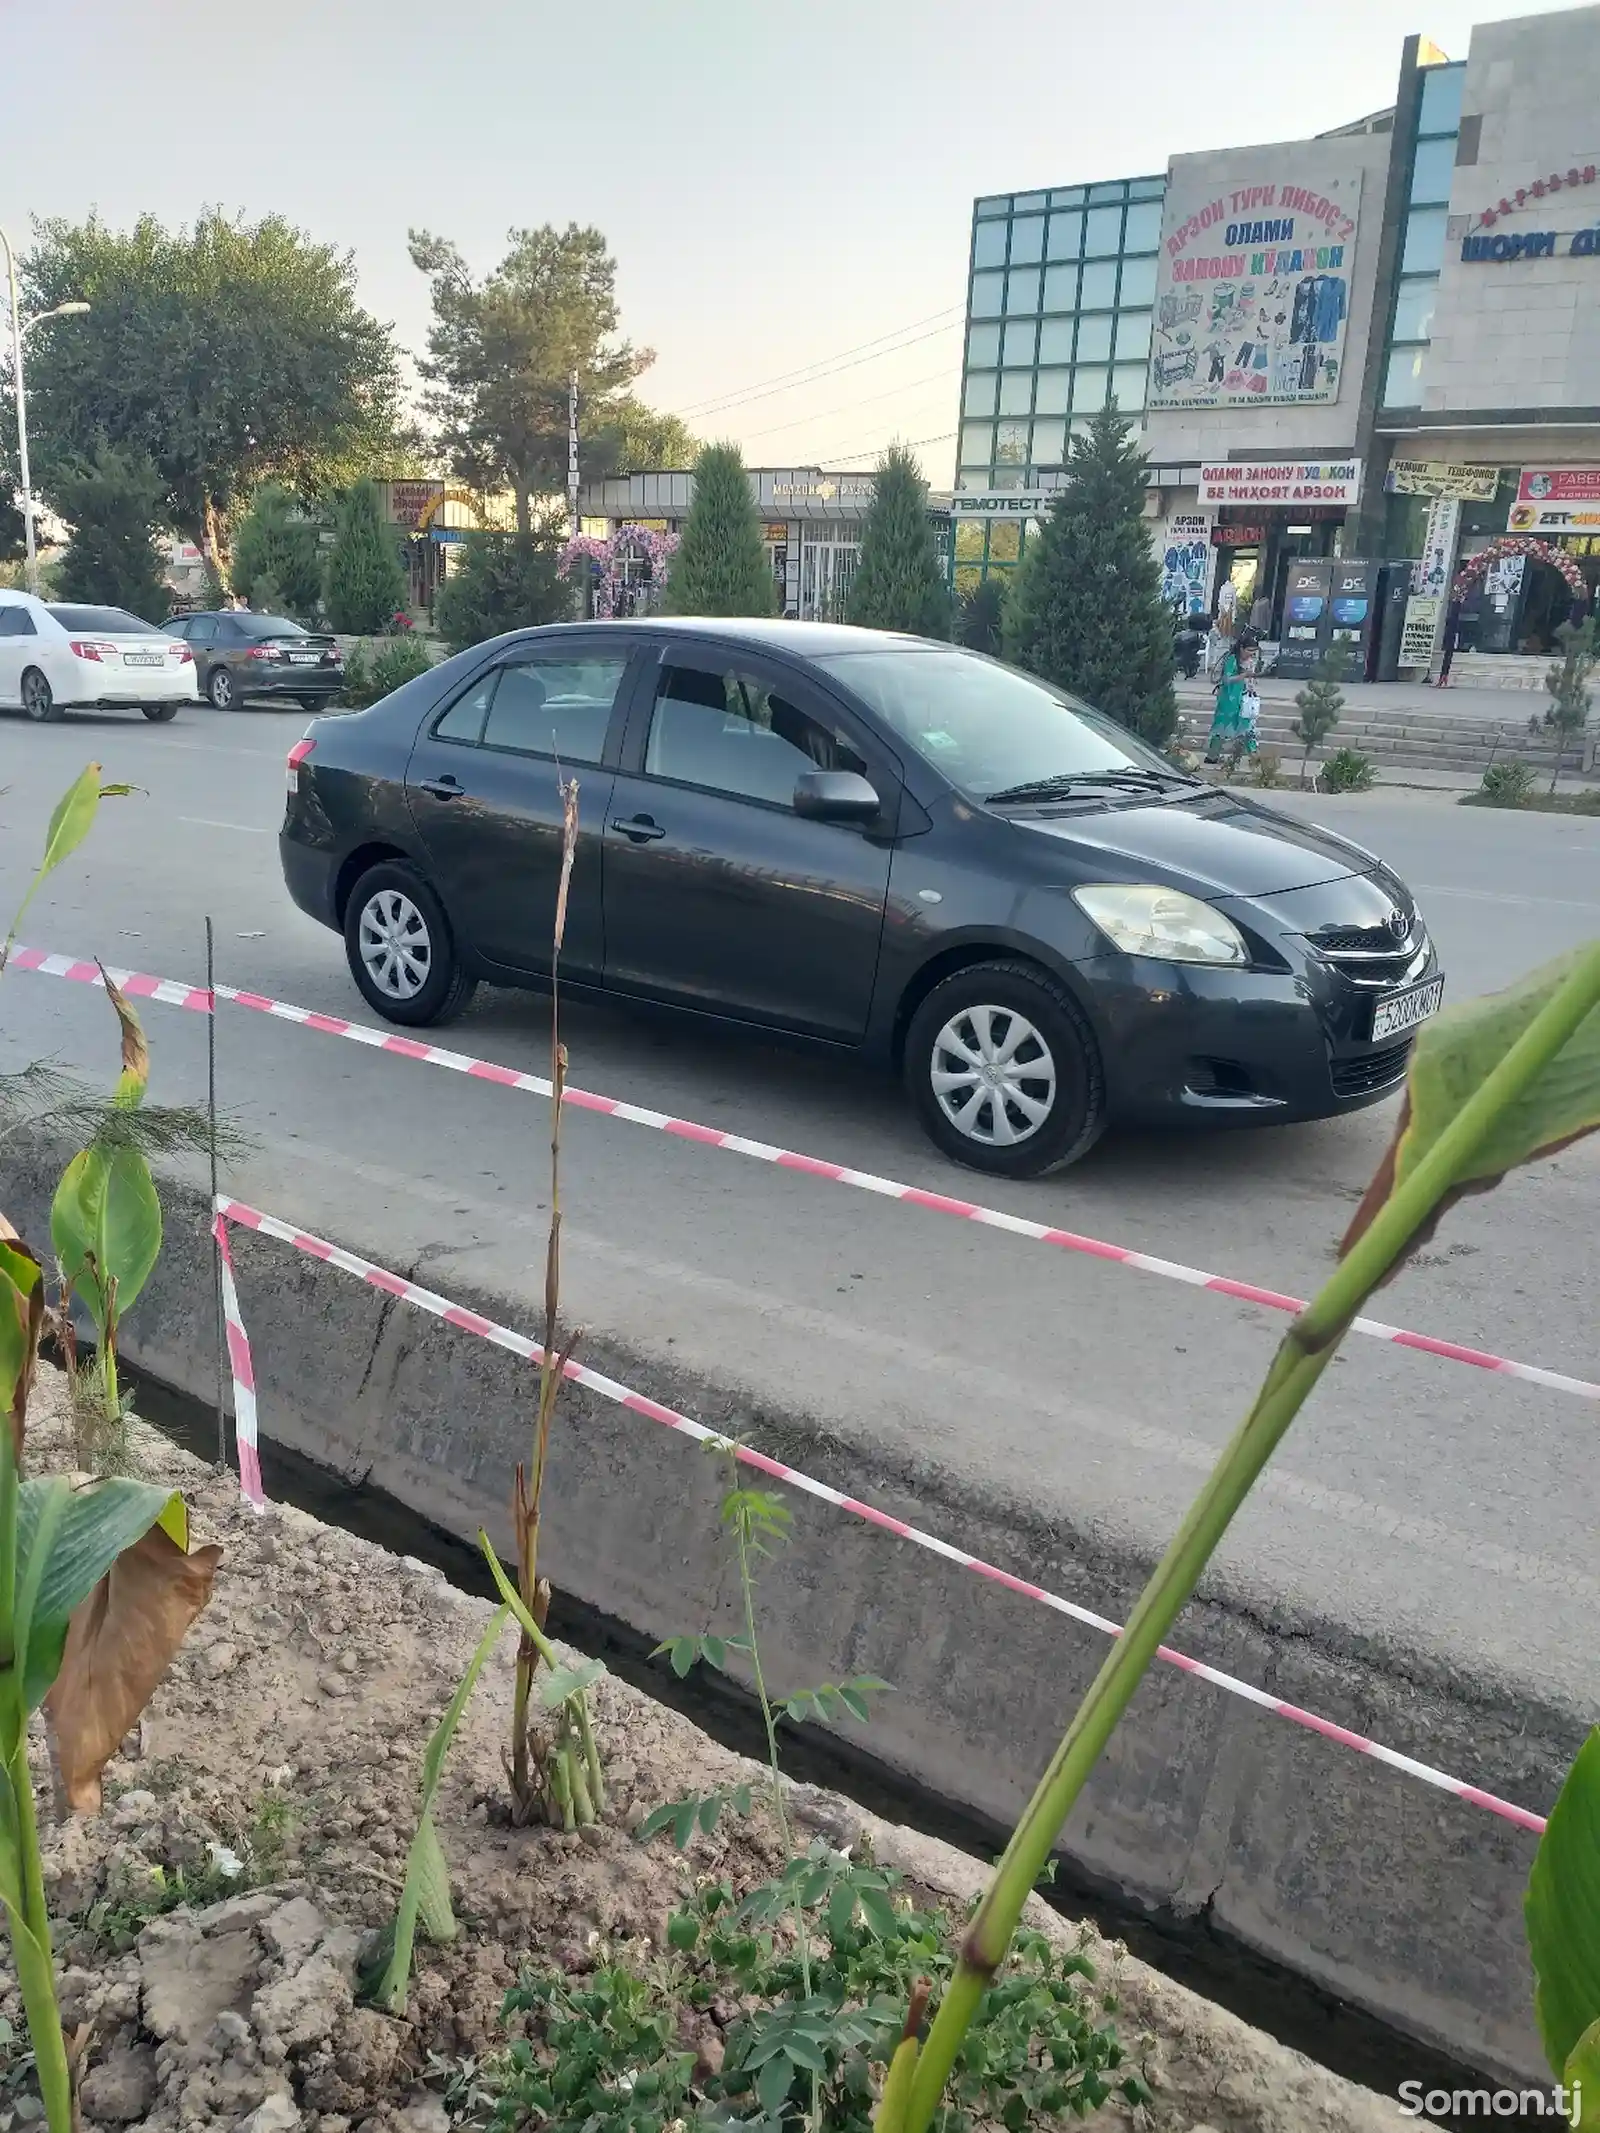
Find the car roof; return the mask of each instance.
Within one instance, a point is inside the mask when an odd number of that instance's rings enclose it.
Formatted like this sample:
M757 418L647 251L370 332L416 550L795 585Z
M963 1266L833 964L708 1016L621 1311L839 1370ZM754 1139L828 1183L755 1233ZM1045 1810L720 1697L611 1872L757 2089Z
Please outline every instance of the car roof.
M543 626L537 633L541 637L576 631L641 632L700 639L711 638L815 658L850 652L926 646L935 649L934 641L907 634L838 624L771 618L743 618L675 616L629 618Z

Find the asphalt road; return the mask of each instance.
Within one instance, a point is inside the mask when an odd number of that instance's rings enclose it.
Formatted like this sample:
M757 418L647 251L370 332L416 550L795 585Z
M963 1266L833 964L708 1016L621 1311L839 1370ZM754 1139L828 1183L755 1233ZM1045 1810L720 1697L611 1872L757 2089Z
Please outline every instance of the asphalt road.
M930 1457L959 1485L1007 1491L1113 1543L1159 1547L1254 1390L1282 1328L1275 1314L579 1112L565 1129L566 1303L571 1315L633 1352L646 1391L653 1365L688 1373L745 1404ZM1592 1405L1352 1338L1230 1540L1221 1572L1245 1605L1330 1626L1371 1653L1415 1651L1585 1707L1592 1698L1600 1464ZM1113 1138L1069 1174L1010 1187L949 1166L922 1137L893 1087L847 1065L585 1006L564 1018L576 1084L1299 1294L1313 1289L1389 1135L1394 1106L1323 1124L1214 1136ZM42 729L0 720L0 910L18 901L53 800L88 759L146 792L105 806L91 845L44 888L23 930L29 944L195 981L203 979L203 916L216 921L219 979L367 1021L336 940L289 904L277 870L284 759L302 715L263 708L224 717L199 706L168 728L107 716ZM520 1295L529 1327L542 1275L547 1121L539 1102L234 1009L218 1027L222 1100L260 1142L229 1181L240 1195L450 1290L453 1275ZM1600 821L1463 811L1441 796L1397 792L1280 800L1381 852L1415 888L1440 944L1453 997L1486 990L1600 929ZM1594 1303L1600 1143L1588 1142L1464 1206L1375 1309L1390 1321L1597 1378ZM13 970L0 987L0 1069L51 1054L109 1080L116 1064L113 1019L92 991ZM538 998L486 990L442 1041L514 1066L543 1071L548 1013ZM191 1100L204 1094L203 1019L150 1005L155 1096Z

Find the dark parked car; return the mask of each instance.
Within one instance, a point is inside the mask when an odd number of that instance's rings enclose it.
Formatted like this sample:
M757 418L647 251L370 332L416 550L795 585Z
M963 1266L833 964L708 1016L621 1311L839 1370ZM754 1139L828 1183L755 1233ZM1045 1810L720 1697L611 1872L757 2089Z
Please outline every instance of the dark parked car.
M845 1047L902 1071L926 1129L948 1154L991 1173L1033 1175L1080 1157L1110 1122L1310 1119L1371 1103L1402 1081L1414 1027L1438 1007L1444 981L1413 897L1384 865L1342 839L1182 774L1111 721L1024 673L946 644L816 623L647 621L550 627L501 638L455 657L360 714L315 723L292 753L281 859L294 901L344 936L353 977L374 1009L402 1025L433 1024L459 1012L478 981L535 985L548 977L566 775L578 779L580 826L561 971L573 985Z
M193 648L199 691L219 710L231 710L248 697L286 697L313 711L321 711L344 685L344 665L333 635L312 633L290 619L259 614L245 609L177 615L165 627Z

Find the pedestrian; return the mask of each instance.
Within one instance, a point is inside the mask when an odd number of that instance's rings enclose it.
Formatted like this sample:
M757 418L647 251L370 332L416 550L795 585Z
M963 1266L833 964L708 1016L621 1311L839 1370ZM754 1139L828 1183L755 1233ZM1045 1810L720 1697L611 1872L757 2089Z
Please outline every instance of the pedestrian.
M1209 765L1218 763L1226 746L1236 754L1254 752L1256 745L1254 721L1246 712L1246 690L1253 694L1254 640L1242 632L1225 655L1216 689L1217 702L1207 742L1205 760Z
M1270 633L1272 614L1272 603L1264 591L1256 597L1251 607L1249 617L1249 627L1258 639L1267 637Z
M1437 684L1441 688L1450 685L1450 672L1460 632L1463 602L1460 596L1452 596L1448 604L1443 639L1442 659Z

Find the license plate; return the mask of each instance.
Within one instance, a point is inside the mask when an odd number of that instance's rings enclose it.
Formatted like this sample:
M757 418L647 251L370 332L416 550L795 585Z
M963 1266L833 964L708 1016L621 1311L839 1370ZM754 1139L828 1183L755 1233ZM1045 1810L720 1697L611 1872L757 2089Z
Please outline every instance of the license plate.
M1374 1042L1397 1035L1415 1027L1436 1013L1442 1002L1444 979L1440 977L1392 996L1376 1004L1371 1035Z
M322 655L313 652L293 652L289 654L290 663L305 664L319 663Z
M157 667L165 666L165 655L159 654L124 653L124 666Z

